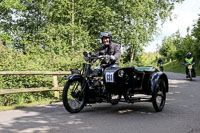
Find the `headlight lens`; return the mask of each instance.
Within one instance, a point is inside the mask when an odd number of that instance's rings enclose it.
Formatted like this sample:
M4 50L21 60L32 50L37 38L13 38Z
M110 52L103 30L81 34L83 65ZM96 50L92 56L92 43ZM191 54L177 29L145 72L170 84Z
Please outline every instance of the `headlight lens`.
M119 69L118 74L119 77L123 77L124 75L124 70L120 70Z

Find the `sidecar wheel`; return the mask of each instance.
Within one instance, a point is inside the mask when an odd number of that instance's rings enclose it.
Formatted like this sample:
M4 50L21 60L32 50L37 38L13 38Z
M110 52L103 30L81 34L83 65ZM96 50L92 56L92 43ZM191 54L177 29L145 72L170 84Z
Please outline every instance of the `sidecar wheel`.
M82 81L79 79L75 79L71 81L69 81L67 82L64 87L63 92L63 97L62 95L63 100L63 104L66 110L70 112L71 113L77 113L79 112L84 108L85 104L85 98L84 94L81 94L81 89Z
M155 89L152 95L152 102L154 109L158 112L162 111L165 105L166 97L166 89L165 82L161 79L159 79L157 85L156 84Z

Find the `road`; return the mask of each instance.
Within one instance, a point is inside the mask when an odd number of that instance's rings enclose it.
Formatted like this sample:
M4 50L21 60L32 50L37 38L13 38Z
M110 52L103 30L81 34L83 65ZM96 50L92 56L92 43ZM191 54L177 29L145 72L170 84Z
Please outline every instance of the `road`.
M170 91L167 95L167 101L165 107L163 111L158 113L154 111L153 107L151 103L137 103L131 104L123 103L113 106L107 103L95 104L91 107L87 106L79 113L75 114L71 114L66 111L61 103L57 103L24 108L22 109L6 111L0 112L0 133L80 133L78 132L85 133L200 133L200 77L198 77L192 81L185 79L185 75L181 74L166 72L167 76L168 74Z

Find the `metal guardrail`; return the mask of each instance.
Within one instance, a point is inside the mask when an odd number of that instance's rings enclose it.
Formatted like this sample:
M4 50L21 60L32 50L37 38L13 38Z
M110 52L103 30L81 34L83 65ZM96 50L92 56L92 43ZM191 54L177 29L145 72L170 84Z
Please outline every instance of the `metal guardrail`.
M61 90L64 88L62 87L58 87L58 83L57 76L60 75L68 75L72 73L69 71L0 71L0 75L53 75L53 87L46 87L32 88L28 88L12 89L6 89L0 90L0 95L10 94L19 93L29 92L46 91L52 91ZM55 91L55 97L59 97L59 95L58 91L57 94Z

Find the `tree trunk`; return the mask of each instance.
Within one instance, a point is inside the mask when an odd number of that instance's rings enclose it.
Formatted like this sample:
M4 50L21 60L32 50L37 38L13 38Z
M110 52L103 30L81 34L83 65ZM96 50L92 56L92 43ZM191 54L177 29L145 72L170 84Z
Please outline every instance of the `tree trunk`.
M130 61L132 64L134 57L134 51L135 53L134 48L133 46L131 49L131 56Z
M72 0L72 25L74 28L74 0ZM72 44L72 48L74 45L74 30L73 30L71 44ZM73 50L75 48L71 49Z

